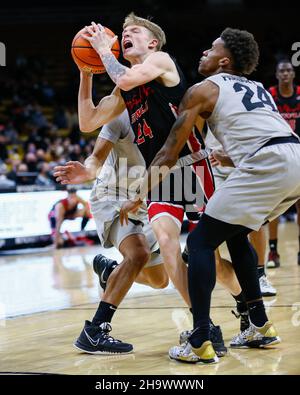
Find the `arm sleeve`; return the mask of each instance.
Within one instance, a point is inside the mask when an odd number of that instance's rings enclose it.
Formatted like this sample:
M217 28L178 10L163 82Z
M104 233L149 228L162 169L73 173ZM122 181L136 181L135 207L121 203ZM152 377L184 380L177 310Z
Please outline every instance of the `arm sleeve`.
M125 111L113 120L107 124L103 126L98 136L113 143L114 144L120 139L121 139L125 138L128 134L131 126L130 125L129 117L127 111L126 109Z

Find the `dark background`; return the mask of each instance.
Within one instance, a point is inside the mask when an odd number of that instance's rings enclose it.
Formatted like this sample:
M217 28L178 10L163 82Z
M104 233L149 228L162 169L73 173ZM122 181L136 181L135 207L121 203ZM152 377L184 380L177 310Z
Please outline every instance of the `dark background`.
M217 0L179 1L138 0L124 1L104 0L79 2L62 0L56 0L40 2L29 0L18 6L14 3L1 6L0 23L0 39L7 47L7 67L0 67L0 82L14 69L16 57L20 55L39 59L43 64L45 78L60 91L62 100L76 101L78 82L78 71L70 56L70 44L75 33L93 20L107 26L121 37L123 19L131 10L143 17L152 16L154 22L158 23L165 31L167 36L167 43L165 50L176 57L191 84L202 79L197 73L198 61L203 50L209 48L212 42L227 26L249 30L254 34L259 44L261 54L258 69L250 78L260 80L267 86L276 83L274 72L276 61L283 57L292 57L291 47L293 42L300 41L299 8L296 2L288 2L278 5L274 2L242 0ZM104 93L110 90L112 86L107 76L96 77Z
M293 43L300 41L299 12L298 2L277 3L273 2L249 0L186 0L182 1L142 0L117 1L113 0L87 0L83 2L62 0L40 1L24 0L22 4L7 1L0 7L0 41L6 45L7 58L5 67L0 67L0 192L31 186L54 189L58 187L53 176L53 170L57 164L63 164L70 160L83 162L85 158L92 153L97 133L85 134L81 133L78 123L77 104L79 77L78 69L72 59L70 51L72 39L79 30L93 21L99 22L108 27L121 37L123 21L127 14L133 11L139 16L150 17L163 28L167 37L167 44L164 49L177 59L187 78L190 85L203 79L197 74L198 63L203 51L210 48L212 43L226 27L246 29L253 33L260 46L261 57L257 70L250 78L261 81L267 88L271 85L276 84L275 69L276 62L280 59L292 56L291 48ZM107 74L94 76L93 97L95 103L112 90L113 84Z

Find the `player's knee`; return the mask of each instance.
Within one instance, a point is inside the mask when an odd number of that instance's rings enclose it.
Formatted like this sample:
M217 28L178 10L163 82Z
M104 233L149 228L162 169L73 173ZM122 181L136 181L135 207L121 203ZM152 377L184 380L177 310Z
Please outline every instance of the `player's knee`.
M139 246L141 247L137 247L134 252L130 258L131 263L140 267L143 268L149 260L150 258L150 249L145 246Z
M159 234L159 245L161 250L162 248L165 252L168 251L172 252L174 255L174 246L178 244L178 239L172 236L166 232Z

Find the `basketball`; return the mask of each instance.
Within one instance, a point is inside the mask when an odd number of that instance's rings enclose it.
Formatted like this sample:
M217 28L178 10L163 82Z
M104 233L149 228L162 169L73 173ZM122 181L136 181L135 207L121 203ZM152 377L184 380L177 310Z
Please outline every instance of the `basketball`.
M71 52L73 59L79 68L85 71L90 72L96 74L101 74L107 72L102 62L100 57L88 41L81 36L81 34L89 34L85 31L85 27L76 34L72 42ZM114 46L110 49L117 59L120 53L120 46L118 40L112 45ZM114 37L115 35L111 30L105 27L106 34L110 36L110 37Z

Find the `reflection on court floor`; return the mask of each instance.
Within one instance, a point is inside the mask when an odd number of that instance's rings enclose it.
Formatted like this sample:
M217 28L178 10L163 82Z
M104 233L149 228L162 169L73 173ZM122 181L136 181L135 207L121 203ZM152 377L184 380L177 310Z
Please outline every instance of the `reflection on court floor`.
M184 365L168 359L168 349L177 343L180 331L192 328L192 320L189 311L172 286L165 290L154 290L135 284L119 308L113 320L113 336L134 344L134 354L119 356L97 356L78 353L71 345L80 332L86 319L91 319L97 306L101 294L96 277L92 269L92 258L100 252L120 261L120 255L114 250L104 250L99 246L54 250L48 250L42 253L0 257L0 372L43 372L47 373L115 375L124 374L172 374L176 375L189 374L195 375L202 374L300 374L300 268L297 264L297 228L295 224L280 224L279 249L282 264L279 269L268 269L268 276L278 292L277 297L265 298L268 313L275 324L282 339L282 344L271 350L229 350L227 357L221 359L219 364L211 366ZM216 324L221 325L226 345L238 331L239 323L231 313L234 303L232 297L217 284L213 294L211 315ZM182 235L182 246L186 240Z

